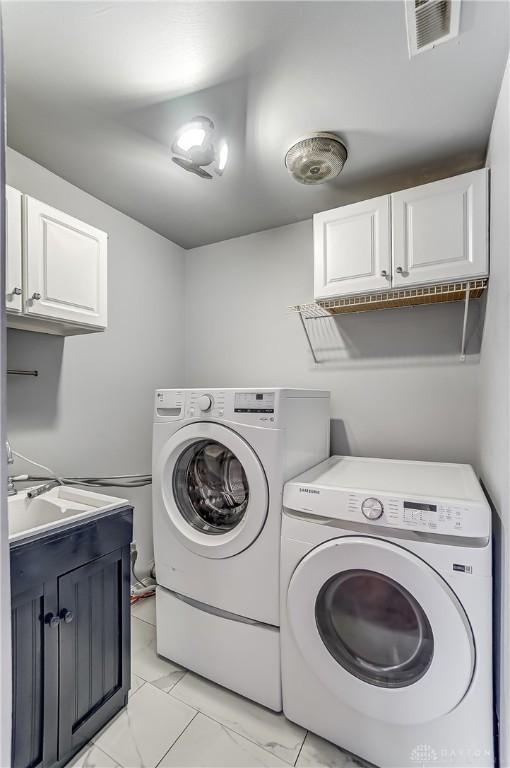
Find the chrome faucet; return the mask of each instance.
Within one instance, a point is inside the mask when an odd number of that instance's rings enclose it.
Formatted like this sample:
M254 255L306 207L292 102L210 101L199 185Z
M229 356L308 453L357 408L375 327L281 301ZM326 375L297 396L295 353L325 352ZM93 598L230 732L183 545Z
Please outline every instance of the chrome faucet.
M8 496L12 496L17 494L17 490L14 485L13 478L11 475L8 475L8 483L7 490ZM8 467L14 463L14 459L9 441L6 441L6 445L7 461Z

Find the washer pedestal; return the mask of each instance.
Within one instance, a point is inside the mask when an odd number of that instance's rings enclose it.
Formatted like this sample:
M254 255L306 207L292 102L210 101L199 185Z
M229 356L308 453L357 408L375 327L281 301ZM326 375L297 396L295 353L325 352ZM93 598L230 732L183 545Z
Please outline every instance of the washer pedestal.
M156 592L157 636L157 652L170 660L277 712L282 710L280 658L280 634L278 628L262 624L191 601L159 586Z

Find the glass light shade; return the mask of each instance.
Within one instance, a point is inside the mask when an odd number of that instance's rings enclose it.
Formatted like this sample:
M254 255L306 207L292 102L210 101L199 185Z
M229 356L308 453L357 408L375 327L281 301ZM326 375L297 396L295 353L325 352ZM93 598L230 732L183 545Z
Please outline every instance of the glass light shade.
M227 164L228 158L228 144L224 140L220 146L219 152L218 167L218 172L222 174Z
M187 152L194 147L201 147L204 142L206 135L206 131L202 128L191 126L186 128L176 141L176 145L185 152Z

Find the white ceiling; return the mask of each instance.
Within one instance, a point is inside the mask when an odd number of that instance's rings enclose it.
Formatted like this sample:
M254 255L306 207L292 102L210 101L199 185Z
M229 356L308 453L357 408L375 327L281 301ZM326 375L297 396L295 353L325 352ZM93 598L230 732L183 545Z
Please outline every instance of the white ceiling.
M362 2L3 2L7 89L8 144L82 188L187 248L305 219L314 212L482 165L493 113L508 50L509 4L492 0L463 0L460 38L409 60L403 0ZM230 142L230 163L224 176L207 182L170 163L169 146L178 125L197 114L207 114L224 130ZM295 139L313 130L339 131L350 151L346 167L336 183L305 188L291 179L284 166L284 152Z

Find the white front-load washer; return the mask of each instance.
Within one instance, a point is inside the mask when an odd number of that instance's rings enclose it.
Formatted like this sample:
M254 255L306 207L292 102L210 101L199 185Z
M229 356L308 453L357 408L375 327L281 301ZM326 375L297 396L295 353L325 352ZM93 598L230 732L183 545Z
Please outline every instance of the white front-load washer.
M494 763L492 701L492 587L490 509L471 466L344 457L332 457L286 484L284 495L281 576L282 620L281 624L283 707L285 716L367 761L383 768L417 766L490 766Z
M155 397L153 444L153 513L157 595L157 649L160 654L208 678L276 710L281 710L281 682L279 636L279 559L283 486L287 479L329 456L329 392L270 388L264 389L158 390Z

